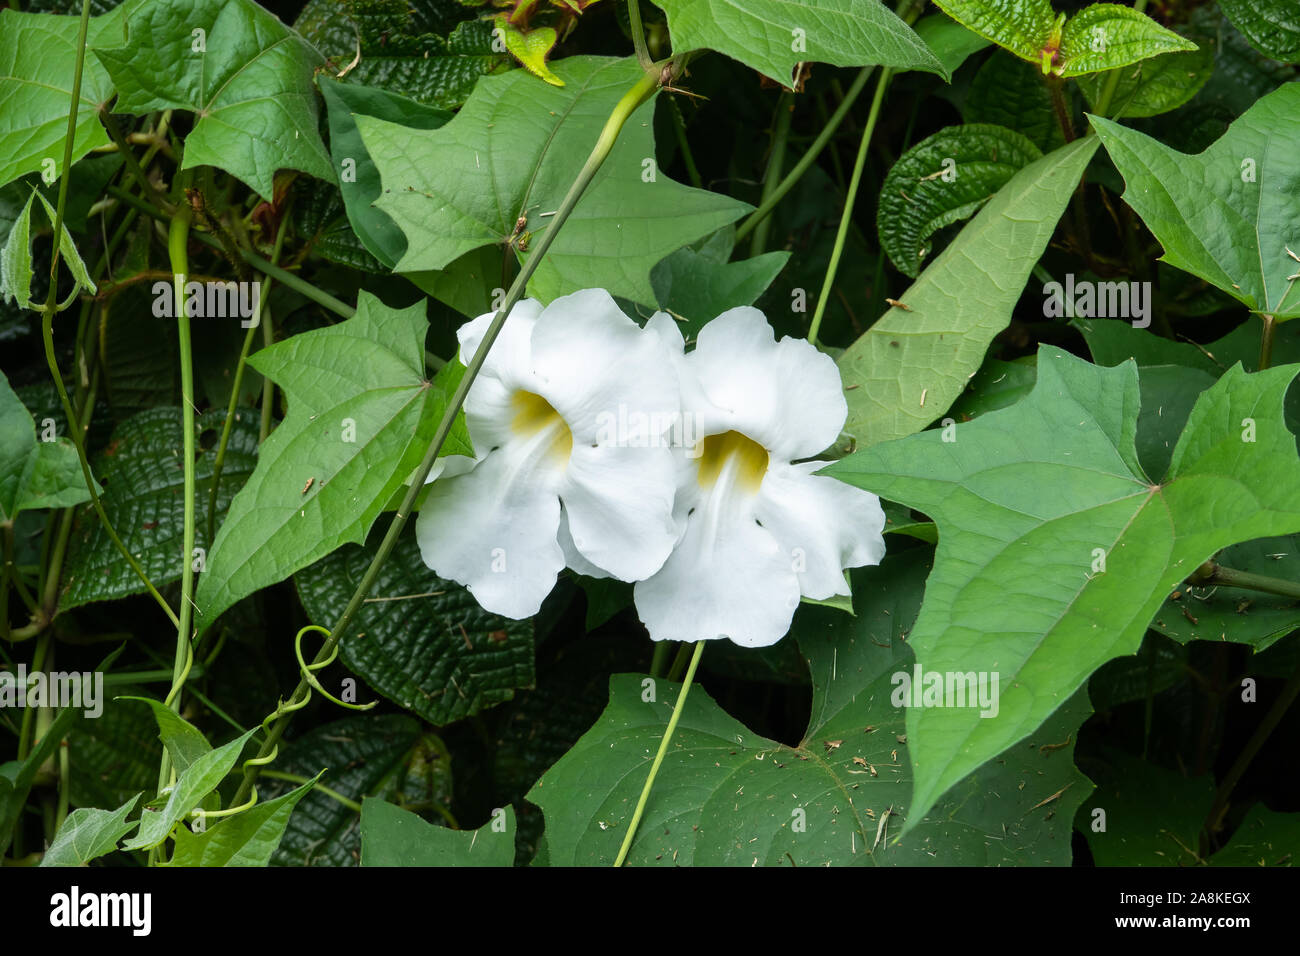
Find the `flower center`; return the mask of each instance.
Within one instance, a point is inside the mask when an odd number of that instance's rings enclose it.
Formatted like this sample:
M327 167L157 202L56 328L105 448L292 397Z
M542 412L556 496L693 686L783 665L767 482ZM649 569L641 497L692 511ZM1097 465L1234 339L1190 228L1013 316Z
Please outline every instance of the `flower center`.
M720 481L729 486L744 489L752 494L758 491L769 465L769 457L766 450L747 436L735 431L729 431L724 433L705 437L697 447L699 451L698 480L701 487L708 491Z
M547 400L534 393L522 390L513 394L512 401L515 411L511 429L518 435L533 442L537 447L539 453L552 458L561 466L566 465L571 454L573 441L571 432L565 421Z

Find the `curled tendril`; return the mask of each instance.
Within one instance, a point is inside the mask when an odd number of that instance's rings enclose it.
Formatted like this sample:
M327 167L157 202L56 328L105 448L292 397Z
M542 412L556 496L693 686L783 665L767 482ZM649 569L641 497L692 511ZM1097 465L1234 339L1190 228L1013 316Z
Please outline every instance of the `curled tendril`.
M194 660L193 647L193 643L187 643L187 653L184 665L177 679L173 681L172 687L164 702L164 706L170 707L177 696L185 684L192 667Z

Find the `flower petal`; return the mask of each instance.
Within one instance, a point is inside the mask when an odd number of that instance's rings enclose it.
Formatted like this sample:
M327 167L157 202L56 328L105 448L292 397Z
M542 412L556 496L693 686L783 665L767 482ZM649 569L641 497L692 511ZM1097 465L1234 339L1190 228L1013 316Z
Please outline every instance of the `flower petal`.
M537 390L567 422L576 444L609 443L611 425L618 425L617 441L634 444L649 436L660 436L680 420L681 405L677 377L664 344L659 336L644 331L620 310L607 291L590 288L552 301L538 319L532 337L532 360L538 383Z
M702 328L695 350L687 356L687 364L713 406L724 416L725 424L709 424L705 435L735 430L762 444L774 457L787 461L816 455L836 442L847 416L847 405L834 361L805 340L784 337L778 343L762 312L750 307L739 307L723 313Z
M802 595L819 600L849 592L843 573L843 569L881 563L886 549L882 535L885 517L877 496L830 477L812 474L825 463L810 462L792 465L772 464L764 478L755 506L755 516L793 562L798 574Z
M516 442L489 455L467 474L433 483L416 522L416 533L423 559L437 574L467 586L481 606L492 612L519 619L536 614L565 563L557 537L561 513L557 492L560 476L528 442Z
M736 502L722 502L705 499L687 520L685 536L657 574L635 585L634 598L639 615L654 640L696 641L726 637L743 646L767 646L775 643L787 633L800 596L798 580L790 561L771 534L757 524L749 510Z
M575 444L560 492L574 549L592 564L623 581L640 580L659 570L676 542L677 532L672 518L675 493L675 470L673 453L666 447L595 446Z

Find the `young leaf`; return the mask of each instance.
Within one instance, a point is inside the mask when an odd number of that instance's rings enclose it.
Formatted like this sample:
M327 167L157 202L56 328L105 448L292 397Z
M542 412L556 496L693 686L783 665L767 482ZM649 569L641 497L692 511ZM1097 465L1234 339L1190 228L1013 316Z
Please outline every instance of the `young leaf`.
M127 12L127 43L119 48L95 47L94 52L118 89L117 111L141 114L163 109L183 109L196 113L195 125L186 137L182 169L209 164L233 174L269 201L272 197L274 173L281 168L296 169L330 182L336 181L329 157L318 133L318 111L312 73L324 60L307 42L252 0L144 0Z
M174 826L195 808L205 796L214 790L234 767L246 743L258 728L253 728L226 744L199 757L178 777L162 810L145 810L141 819L139 833L124 845L124 849L135 850L150 849L161 844L170 834Z
M48 173L50 182L63 174L64 146L71 106L71 85L75 70L79 24L77 17L23 13L8 9L0 10L0 139L6 146L0 154L0 185L32 172ZM109 141L98 119L99 106L112 98L114 86L104 68L90 55L85 56L72 155L74 161ZM122 8L89 20L87 45L121 42L124 36Z
M1295 185L1300 178L1300 136L1292 120L1300 111L1300 84L1289 83L1261 99L1229 127L1226 134L1202 153L1188 156L1152 138L1097 116L1089 118L1126 183L1124 197L1164 246L1163 260L1208 281L1254 311L1273 315L1280 320L1300 316L1300 294L1294 289L1300 262L1288 252L1288 243L1295 243L1293 228L1300 211Z
M1249 374L1235 366L1197 401L1162 484L1142 474L1135 445L1140 398L1135 364L1104 370L1049 346L1040 347L1037 384L1027 400L955 428L955 442L935 431L863 449L823 471L924 512L939 524L940 545L923 608L908 642L925 668L934 672L999 671L1002 683L1001 714L991 721L953 707L908 711L908 733L917 780L916 808L923 813L957 780L1037 727L1106 660L1135 652L1150 621L1171 590L1217 550L1251 538L1300 531L1300 461L1282 416L1283 396L1300 365Z
M516 820L513 807L508 805L494 813L494 817L476 831L458 831L428 823L415 814L382 800L371 797L363 801L361 819L361 866L366 867L508 867L514 864Z
M355 628L343 638L341 653L344 664L377 691L432 724L445 725L512 698L517 688L531 686L534 681L533 622L509 620L484 611L464 587L436 577L423 562L413 533L402 535L374 584L369 601L358 612ZM309 619L328 625L339 617L374 556L374 547L346 546L297 573L294 580Z
M665 11L675 50L712 49L734 58L783 85L793 84L795 67L800 61L822 62L840 66L882 65L902 70L925 70L949 78L946 68L917 35L882 3L853 0L748 0L743 4L718 0L657 0L657 4Z
M39 191L34 189L14 224L0 253L0 293L6 301L13 298L19 308L42 308L32 304L30 285L33 274L30 244L32 199L39 198L52 227L57 217L56 211ZM67 300L57 305L58 310L66 309L83 289L93 295L96 288L65 224L60 232L59 241L61 261L66 264L72 273L75 285Z
M1094 3L1067 19L1062 32L1057 66L1052 71L1063 77L1074 77L1090 73L1124 67L1168 52L1197 50L1196 44L1161 26L1138 10L1112 3Z
M200 731L162 702L142 697L123 697L122 699L145 703L151 708L159 730L159 737L170 755L177 773L182 774L198 759L211 752L212 747Z
M974 214L1022 168L1042 157L1041 151L1025 136L1000 126L969 124L942 129L905 152L890 170L881 187L877 224L882 247L899 270L913 279L919 274L924 257L931 251L928 240L937 230Z
M275 799L263 802L230 818L221 819L204 829L196 832L182 826L175 831L175 850L168 865L186 867L266 867L280 843L296 805L312 789L319 778L319 773L316 778Z
M4 374L0 372L0 525L9 525L22 510L67 507L89 500L89 495L76 451L68 440L38 441L34 420L10 386Z
M1037 747L1071 739L1090 710L1082 693L1043 728L1032 746L1015 747L971 774L952 797L924 817L912 799L903 708L893 702L900 674L912 676L915 661L907 634L919 606L930 550L922 547L887 558L883 565L854 573L856 618L828 608L800 608L794 627L814 683L811 717L802 741L796 748L759 736L723 711L701 687L692 688L627 859L631 865L964 865L1069 865L1072 815L1090 785L1073 767L1071 746L1042 752ZM540 779L526 798L544 809L551 866L609 865L618 851L678 693L678 684L620 673L609 680L609 704L594 727ZM897 841L905 817L917 830ZM1059 792L1058 803L1035 807Z
M90 861L115 850L119 839L136 826L136 821L127 821L127 817L133 812L140 798L138 794L116 810L81 808L68 815L40 862L41 867L67 867L84 866Z
M335 326L303 333L257 352L249 362L283 388L290 407L286 418L261 447L255 471L234 500L212 546L195 595L197 627L205 628L237 600L284 578L348 542L361 543L384 506L423 458L463 367L456 361L448 363L431 383L424 373L424 345L427 327L423 300L404 310L393 310L363 291L355 316ZM443 454L473 454L462 416L448 437Z
M973 32L999 45L1021 58L1035 64L1040 62L1057 21L1057 16L1048 0L935 0L935 4L949 16Z
M521 70L482 79L466 106L440 130L416 130L367 116L357 116L358 128L383 181L384 192L375 205L392 217L406 236L409 246L395 268L401 272L443 269L458 258L483 246L510 244L523 259L522 236L545 231L614 106L641 74L636 60L581 56L564 59L553 66L566 86L552 87ZM738 218L751 207L727 197L675 183L657 171L652 130L653 104L645 104L633 116L529 284L529 293L545 301L580 289L598 287L645 305L654 304L649 271L664 256Z
M1228 19L1249 41L1253 47L1272 59L1285 63L1300 63L1300 19L1297 19L1295 6L1292 0L1219 0L1219 6Z
M184 471L179 460L184 442L180 408L160 407L138 414L113 430L113 439L95 464L106 486L101 500L111 522L157 587L181 578L183 567ZM59 602L60 611L144 591L140 579L124 562L95 515L83 511L73 529ZM258 422L246 410L237 413L226 452L217 502L218 514L223 514L257 462ZM196 464L196 498L205 516L217 448L215 438L199 443L204 448ZM225 419L225 408L206 411L195 421L198 436L218 434ZM203 566L209 545L205 520L199 520L193 560Z
M1017 172L899 299L907 308L892 308L844 352L838 361L845 387L849 411L845 429L865 445L909 435L938 418L965 388L969 378L980 366L990 340L1006 326L1031 270L1048 243L1063 210L1098 144L1089 136L1048 155Z

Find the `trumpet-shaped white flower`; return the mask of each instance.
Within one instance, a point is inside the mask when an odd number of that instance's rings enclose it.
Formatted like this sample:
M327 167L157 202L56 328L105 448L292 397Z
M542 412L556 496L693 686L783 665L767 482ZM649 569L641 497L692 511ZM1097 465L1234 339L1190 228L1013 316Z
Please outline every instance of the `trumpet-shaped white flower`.
M849 593L843 569L881 562L884 555L884 515L877 497L833 478L814 474L824 462L797 462L823 451L837 440L848 412L835 362L806 341L787 337L778 342L761 311L746 307L726 311L702 329L695 350L685 355L683 338L668 315L657 313L646 326L672 345L683 394L683 407L701 441L678 457L678 492L674 509L681 539L659 572L635 585L635 605L652 638L691 641L727 637L744 646L772 645L786 634L801 596L820 600Z
M478 459L469 472L434 481L415 527L423 560L438 574L466 585L484 608L517 619L535 614L566 563L566 550L584 569L629 581L643 579L661 567L677 538L672 513L675 486L673 453L664 434L680 417L680 396L672 357L664 342L626 317L607 292L595 288L559 298L546 307L531 298L515 305L466 398L464 413ZM493 316L485 313L459 329L461 361L471 361Z

